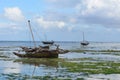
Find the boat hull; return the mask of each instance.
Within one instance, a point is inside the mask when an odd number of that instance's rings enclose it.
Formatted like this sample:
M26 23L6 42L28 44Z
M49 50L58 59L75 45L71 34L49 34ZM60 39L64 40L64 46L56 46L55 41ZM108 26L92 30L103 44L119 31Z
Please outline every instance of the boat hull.
M15 52L12 53L19 57L24 58L58 58L58 53L56 52L48 52L42 53L44 52L40 53L29 53L23 54Z
M88 45L90 43L81 43L81 45Z
M81 41L81 45L85 46L90 44L89 43L88 41L83 41L82 43Z
M50 45L54 44L54 41L42 41L43 44L52 44Z

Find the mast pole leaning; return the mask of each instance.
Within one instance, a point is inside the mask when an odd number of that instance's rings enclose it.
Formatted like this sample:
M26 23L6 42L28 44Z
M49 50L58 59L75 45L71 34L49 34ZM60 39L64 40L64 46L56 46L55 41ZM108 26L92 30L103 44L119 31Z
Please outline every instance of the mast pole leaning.
M30 21L29 19L28 22L28 23L30 30L32 37L34 44L35 48L36 47L36 43L34 37L31 26Z

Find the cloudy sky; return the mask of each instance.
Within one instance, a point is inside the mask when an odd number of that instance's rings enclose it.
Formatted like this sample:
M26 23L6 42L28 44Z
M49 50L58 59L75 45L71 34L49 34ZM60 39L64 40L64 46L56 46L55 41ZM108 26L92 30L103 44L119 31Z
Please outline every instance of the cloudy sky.
M31 40L30 31L29 32L28 22L26 21L30 20L33 31L34 32L35 40L45 40L45 39L47 35L47 40L62 41L81 41L82 39L82 34L84 31L85 35L85 39L89 41L95 41L110 42L114 41L120 42L120 0L0 0L0 40L21 41Z

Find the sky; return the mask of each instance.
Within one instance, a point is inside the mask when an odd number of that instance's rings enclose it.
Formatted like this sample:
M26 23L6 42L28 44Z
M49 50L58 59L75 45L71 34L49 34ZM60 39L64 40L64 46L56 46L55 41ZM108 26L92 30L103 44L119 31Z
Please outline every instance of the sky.
M83 37L83 31L85 35L85 40L89 41L104 42L120 42L120 4L120 0L0 0L0 41L27 41L32 40L28 24L28 20L30 20L30 22L33 32L36 41L48 40L61 41L82 41Z

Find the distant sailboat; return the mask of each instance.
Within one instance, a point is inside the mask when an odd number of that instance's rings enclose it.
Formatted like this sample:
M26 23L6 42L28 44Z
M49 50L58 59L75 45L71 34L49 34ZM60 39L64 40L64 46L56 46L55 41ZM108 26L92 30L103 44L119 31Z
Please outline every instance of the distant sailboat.
M54 44L54 41L42 41L43 44L52 44L50 45Z
M86 46L90 43L87 41L85 41L84 32L83 33L83 42L82 40L81 45Z
M51 45L55 44L54 43L54 41L53 40L49 41L47 40L47 36L45 34L45 38L46 40L41 42L44 44Z

